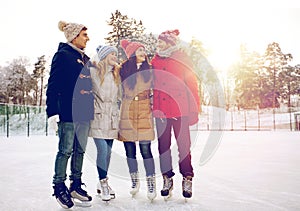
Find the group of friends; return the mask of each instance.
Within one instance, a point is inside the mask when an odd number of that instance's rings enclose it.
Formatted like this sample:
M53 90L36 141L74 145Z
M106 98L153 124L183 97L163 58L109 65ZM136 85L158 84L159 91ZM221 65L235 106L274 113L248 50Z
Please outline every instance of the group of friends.
M175 174L173 170L171 151L171 145L172 133L174 133L178 149L179 161L179 170L182 176L182 195L186 198L192 197L192 181L194 174L191 159L191 140L189 126L198 122L198 115L200 108L197 79L193 71L193 66L189 57L179 46L179 30L170 30L162 32L158 37L157 52L150 61L147 55L145 45L140 42L124 39L119 42L126 55L127 59L119 64L118 60L119 52L115 46L105 45L98 46L94 57L90 58L86 55L84 50L89 39L86 26L81 24L60 21L58 27L64 34L67 41L59 43L58 50L53 56L47 90L46 109L48 117L58 116L58 151L56 155L53 180L54 197L63 208L73 208L75 199L84 202L92 202L92 197L83 188L82 175L82 168L88 137L92 137L97 149L97 156L96 160L99 179L97 190L103 201L108 201L115 197L115 192L108 183L108 172L114 139L123 142L132 185L130 191L133 196L138 193L141 179L136 158L137 142L142 157L146 174L147 190L147 197L152 201L157 196L156 189L156 178L155 165L151 149L151 142L157 138L161 173L163 178L163 186L161 190L161 196L170 198L173 188L173 178ZM66 186L65 182L67 178L66 174L69 158L70 160L70 187Z

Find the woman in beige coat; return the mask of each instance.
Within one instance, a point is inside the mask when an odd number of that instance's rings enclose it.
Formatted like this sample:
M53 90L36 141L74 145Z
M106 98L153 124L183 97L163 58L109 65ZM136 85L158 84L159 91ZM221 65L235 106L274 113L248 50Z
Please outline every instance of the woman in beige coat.
M124 50L128 59L122 65L120 73L122 84L122 97L121 112L119 136L119 140L123 141L126 152L127 161L132 182L132 188L130 192L134 196L139 190L140 185L138 171L138 166L136 158L136 142L139 142L140 151L143 158L144 165L146 172L147 187L148 187L147 197L152 201L156 196L155 169L154 162L151 150L151 141L154 140L154 134L153 121L151 107L152 72L145 52L145 48L140 42L130 42L127 40L121 40L121 46Z
M102 200L107 201L114 197L114 191L108 186L107 177L107 173L111 156L111 149L113 144L113 140L118 138L119 120L119 113L118 100L120 100L120 83L119 70L116 66L117 62L117 48L110 46L99 46L97 49L97 54L92 62L92 67L90 68L93 92L95 98L94 105L95 112L94 113L94 120L91 121L89 136L93 137L97 150L97 169L100 181L97 190L101 195Z

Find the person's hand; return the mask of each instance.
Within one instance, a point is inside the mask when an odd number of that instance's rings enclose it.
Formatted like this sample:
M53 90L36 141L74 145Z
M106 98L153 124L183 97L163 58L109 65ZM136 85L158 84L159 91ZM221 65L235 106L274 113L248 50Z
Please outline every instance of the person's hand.
M59 116L60 115L55 115L48 118L49 123L50 122L59 122L60 121Z

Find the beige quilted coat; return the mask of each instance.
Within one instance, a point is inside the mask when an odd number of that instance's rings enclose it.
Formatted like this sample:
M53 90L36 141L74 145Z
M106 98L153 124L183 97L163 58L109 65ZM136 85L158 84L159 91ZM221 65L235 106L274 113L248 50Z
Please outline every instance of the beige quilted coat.
M133 141L154 140L155 135L154 134L153 121L151 107L150 91L152 82L152 78L147 82L145 83L140 73L137 73L137 82L133 90L129 89L125 82L123 85L123 94L121 108L119 132L119 140L124 141Z

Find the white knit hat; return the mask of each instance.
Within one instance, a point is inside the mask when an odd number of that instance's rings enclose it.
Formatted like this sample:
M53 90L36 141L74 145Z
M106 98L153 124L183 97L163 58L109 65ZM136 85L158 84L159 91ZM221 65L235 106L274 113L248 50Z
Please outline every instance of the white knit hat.
M112 52L116 52L117 55L118 51L117 48L113 46L109 46L99 45L96 50L98 55L99 61L103 60L106 56Z
M77 37L82 30L85 26L81 24L73 23L68 23L64 21L59 21L58 26L59 29L64 32L66 38L68 42L70 42Z

